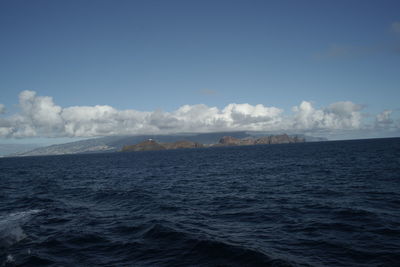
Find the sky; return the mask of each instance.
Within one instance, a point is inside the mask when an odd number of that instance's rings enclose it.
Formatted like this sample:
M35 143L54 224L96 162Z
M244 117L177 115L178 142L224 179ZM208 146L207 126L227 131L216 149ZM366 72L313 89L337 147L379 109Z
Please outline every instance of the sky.
M300 133L337 139L367 138L400 136L400 1L335 0L228 1L166 1L38 0L34 1L4 0L0 3L0 143L56 143L101 136L128 134L169 134L187 132L211 132L231 130Z

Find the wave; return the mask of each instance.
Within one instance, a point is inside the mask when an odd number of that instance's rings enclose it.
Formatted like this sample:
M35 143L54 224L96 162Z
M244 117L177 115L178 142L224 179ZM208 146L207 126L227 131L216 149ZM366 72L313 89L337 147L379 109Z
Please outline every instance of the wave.
M287 266L300 265L284 259L277 258L247 244L214 238L204 234L195 234L164 221L154 220L134 226L119 226L109 229L109 233L89 232L84 233L77 231L59 235L55 238L46 239L43 243L37 244L37 248L52 248L53 254L30 255L21 261L27 265L48 264L55 263L60 265L109 266L228 266Z
M168 256L162 261L154 264L181 265L221 266L286 266L292 266L291 262L281 259L275 258L253 248L249 248L242 244L237 244L222 240L212 239L206 236L197 236L157 223L148 228L142 235L146 243L158 244L158 246L153 248L151 254L155 253L158 259L164 258L160 255Z
M32 210L17 212L12 213L0 216L0 248L5 248L9 247L18 242L26 238L26 235L21 227L23 225L27 223L31 219L32 215L36 214L41 212L43 210L36 209L32 209Z
M400 171L397 160L400 156L400 138L385 145L381 141L367 142L356 149L357 142L330 143L286 148L271 147L253 150L237 147L233 153L223 150L204 150L194 153L181 150L168 155L150 154L137 155L103 154L46 157L11 159L3 159L0 163L0 267L14 266L295 266L398 266L400 261L399 244L400 228L398 207L400 203L397 175ZM375 153L383 147L388 147L385 152Z

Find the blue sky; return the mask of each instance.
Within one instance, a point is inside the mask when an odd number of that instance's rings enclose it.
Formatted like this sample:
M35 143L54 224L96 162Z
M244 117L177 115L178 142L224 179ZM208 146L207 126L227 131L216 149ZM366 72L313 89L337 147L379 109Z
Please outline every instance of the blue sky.
M3 132L1 139L41 137L88 137L107 134L103 132L78 133L76 123L73 130L60 135L60 125L42 127L44 123L22 114L18 98L21 92L28 90L36 92L33 98L49 96L58 107L107 105L119 111L132 110L147 112L161 111L181 121L185 120L172 113L185 105L203 104L210 108L215 107L221 111L231 103L275 107L281 110L280 116L293 116L293 108L305 101L312 104L314 109L329 113L329 104L346 101L355 104L353 112L359 112L366 127L353 127L355 137L363 137L361 133L374 123L375 117L386 110L390 110L391 132L380 131L376 136L398 135L400 82L400 1L390 1L189 1L0 1L0 104L4 105L0 126L15 128ZM25 129L30 122L33 131L14 134L20 126L12 117L16 114L24 117ZM235 108L251 118L259 116L256 110L242 107ZM328 123L326 116L323 123L297 128L309 132ZM224 129L244 129L247 124L230 122ZM267 124L251 124L249 129L272 130ZM156 128L131 128L144 132L153 130L163 132L160 127L152 125ZM180 125L174 131L197 129ZM332 130L349 130L335 125ZM219 130L215 126L199 130Z

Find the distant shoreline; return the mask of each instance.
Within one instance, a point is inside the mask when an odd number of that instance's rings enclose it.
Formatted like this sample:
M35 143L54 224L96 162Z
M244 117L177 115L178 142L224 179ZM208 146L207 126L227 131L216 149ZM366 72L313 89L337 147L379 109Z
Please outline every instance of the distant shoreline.
M285 134L275 135L265 136L257 138L252 137L242 138L237 138L230 136L224 136L220 138L218 143L212 144L202 144L202 143L184 140L173 142L160 143L153 139L149 139L133 145L126 145L122 147L121 152L138 151L154 151L163 150L184 149L188 149L208 147L215 147L238 146L247 146L260 145L281 144L302 143L306 142L304 138L296 136L292 137Z

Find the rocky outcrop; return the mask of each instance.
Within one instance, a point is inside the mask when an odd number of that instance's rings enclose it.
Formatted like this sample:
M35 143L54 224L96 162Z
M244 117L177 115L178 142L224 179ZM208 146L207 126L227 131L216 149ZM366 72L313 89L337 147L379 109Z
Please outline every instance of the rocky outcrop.
M239 145L241 139L236 138L229 136L225 136L223 137L219 140L219 144L222 145L230 146L231 145Z
M257 145L258 144L270 144L270 138L271 140L270 136L264 136L266 137L262 137L255 140L255 144Z
M121 151L125 152L126 151L150 151L165 150L166 148L152 139L148 139L148 140L142 142L134 145L127 145L123 147Z
M203 145L197 142L188 141L186 140L182 140L184 141L179 141L171 143L162 143L162 147L163 146L167 149L176 149L193 148L199 148L204 147Z
M266 136L258 138L248 137L241 139L230 136L225 136L220 139L218 144L215 144L211 146L244 146L266 144L279 144L298 143L305 142L304 138L301 138L296 136L292 137L285 134L277 135ZM168 143L158 143L152 139L147 140L142 142L135 145L128 145L123 147L121 151L149 151L162 150L185 149L194 148L209 147L210 145L206 146L200 143L185 140Z
M294 143L294 142L293 138L291 138L286 134L282 134L284 135L279 135L271 136L270 139L270 144L283 144Z
M251 137L240 139L229 136L223 136L219 141L219 145L226 146L246 145L254 145L255 143L255 139Z

